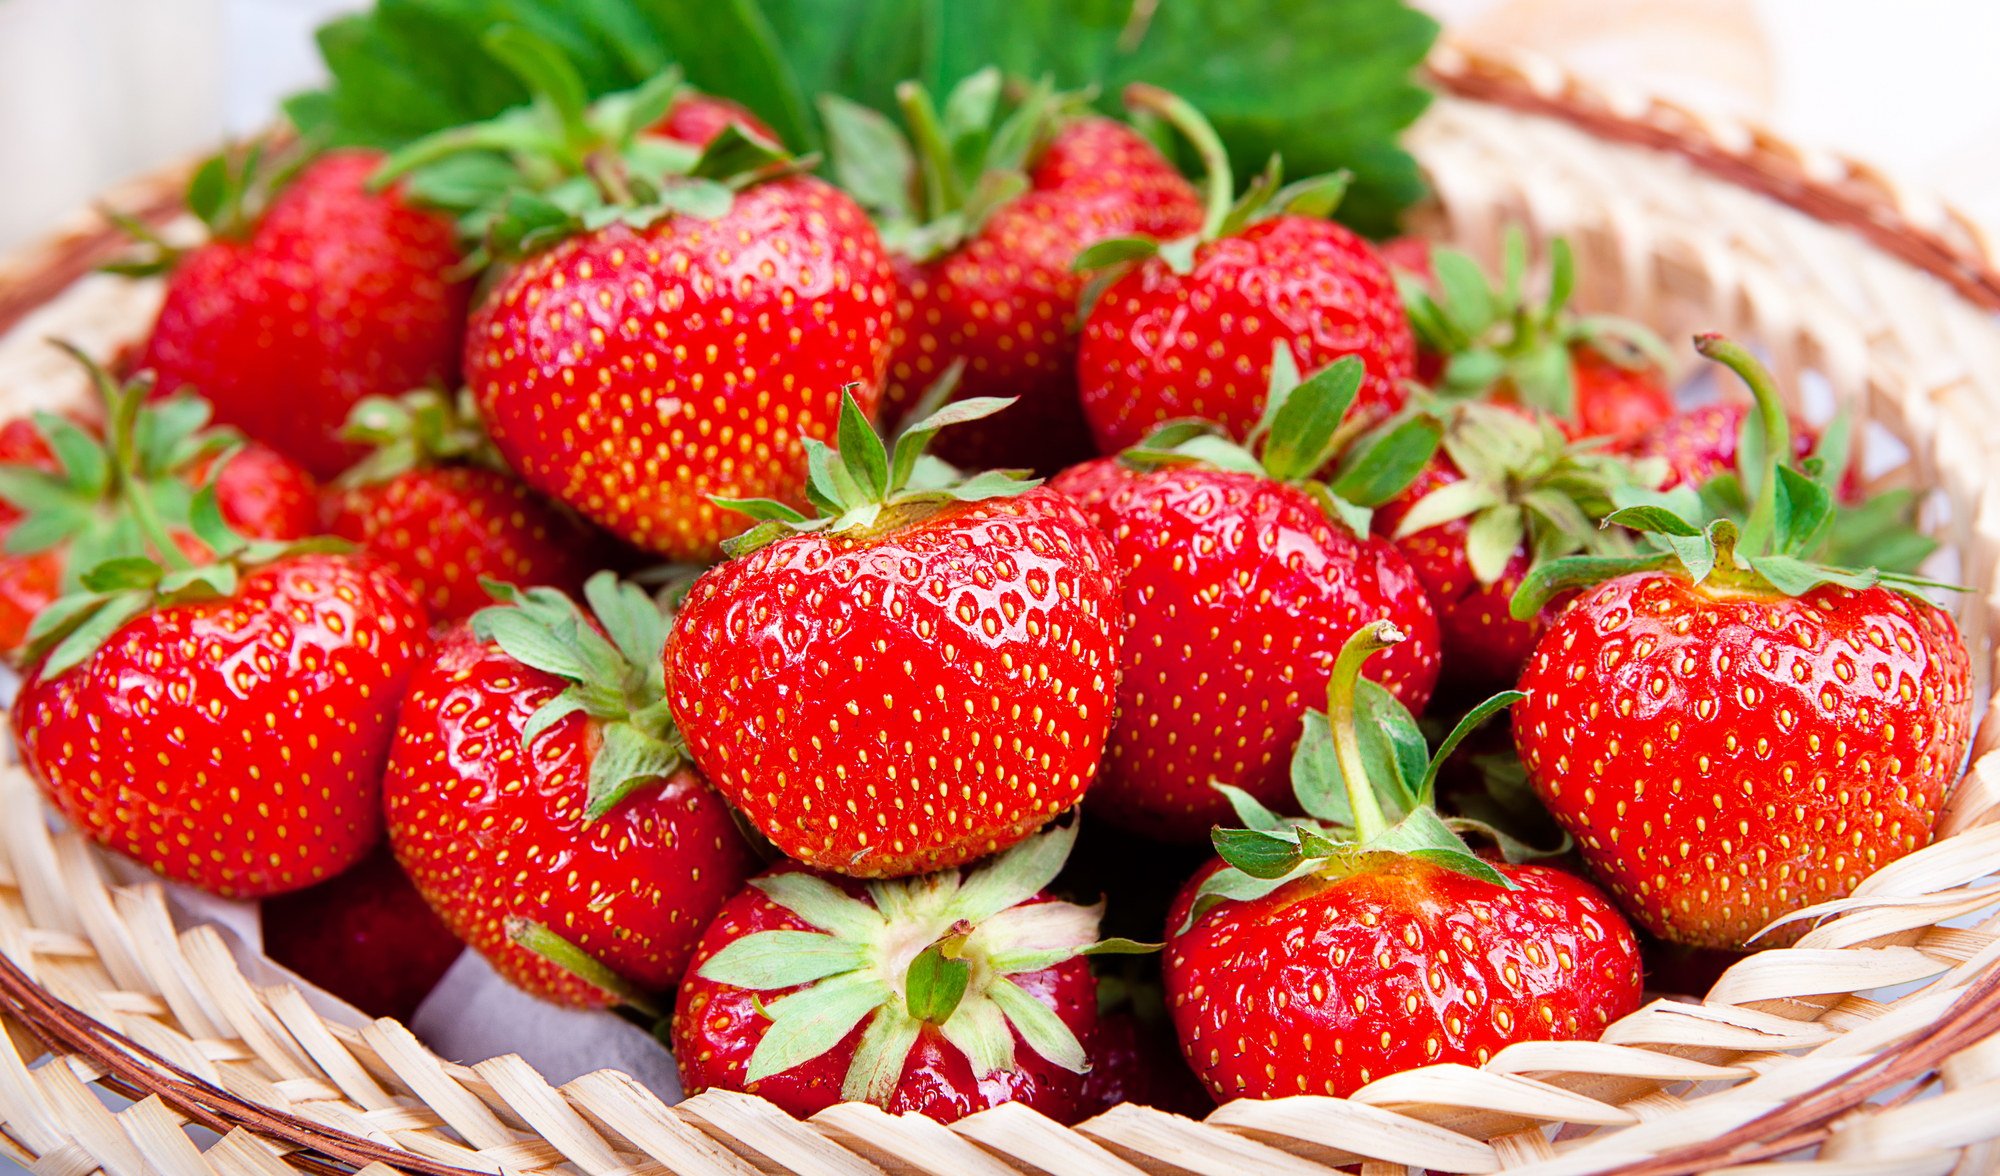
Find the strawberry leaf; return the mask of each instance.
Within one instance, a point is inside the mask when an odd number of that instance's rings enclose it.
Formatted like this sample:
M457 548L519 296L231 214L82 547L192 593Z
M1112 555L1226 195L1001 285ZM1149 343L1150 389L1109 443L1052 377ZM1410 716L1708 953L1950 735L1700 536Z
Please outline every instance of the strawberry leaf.
M1511 890L1520 888L1488 863L1471 852L1464 842L1432 808L1425 807L1416 809L1380 837L1367 843L1365 849L1407 854L1456 873Z
M1010 978L996 977L986 993L1026 1044L1044 1059L1073 1073L1085 1073L1090 1067L1089 1060L1076 1036L1055 1012L1029 994Z
M1526 526L1522 506L1511 503L1503 503L1483 510L1474 516L1466 532L1465 547L1469 564L1475 578L1481 585L1490 585L1498 581L1525 540Z
M806 984L863 967L867 953L858 945L827 934L789 930L761 932L730 942L703 963L700 972L702 979L757 991L767 991Z
M1443 423L1428 415L1418 415L1358 443L1342 459L1331 488L1335 495L1359 506L1376 508L1396 497L1418 477L1439 448L1443 432Z
M888 455L881 440L854 398L853 386L843 389L841 410L837 430L840 457L849 475L866 501L881 501L889 490L889 466Z
M1448 734L1431 756L1417 791L1417 803L1422 806L1434 806L1436 777L1443 764L1463 741L1489 718L1507 707L1528 697L1527 693L1517 690L1507 690L1491 696L1467 712Z
M908 1014L913 1020L940 1026L948 1022L963 1000L971 975L971 965L967 960L945 956L942 942L929 945L912 960L905 977L905 1001Z
M510 915L503 927L512 942L597 988L619 998L622 1003L656 1020L664 1015L649 995L574 944L539 923Z
M1469 256L1457 250L1445 248L1433 248L1431 256L1432 272L1444 316L1455 332L1469 338L1476 338L1495 322L1499 309L1491 293L1485 274Z
M1217 828L1211 831L1211 840L1219 857L1229 865L1254 878L1273 879L1289 875L1304 859L1296 830L1281 830L1227 829Z
M825 1054L847 1036L862 1020L891 1002L891 993L879 977L858 970L827 978L806 989L781 998L767 1006L772 1019L746 1067L745 1082L757 1082Z
M1679 562L1679 557L1670 553L1646 556L1572 556L1545 563L1531 571L1511 598L1509 614L1516 620L1526 620L1536 615L1550 600L1564 592L1635 572L1660 569Z
M1151 237L1109 237L1085 248L1077 255L1072 264L1073 271L1081 273L1143 260L1160 253L1161 243Z
M1307 711L1303 717L1302 735L1290 762L1290 778L1295 798L1309 816L1335 825L1352 826L1354 819L1326 715L1320 711ZM1269 825L1246 823L1247 827L1277 831L1285 823L1272 816Z
M1284 827L1287 822L1267 808L1248 792L1238 787L1211 781L1210 787L1222 793L1229 801L1238 819L1246 829L1267 832L1274 832ZM1293 763L1294 777L1296 781L1298 757L1295 752Z
M150 589L118 592L98 599L96 607L74 613L62 614L58 619L75 623L56 643L38 669L45 680L57 677L88 660L101 645L124 624L153 606L153 597ZM28 652L32 658L41 642L31 642ZM52 625L45 635L52 637L61 630Z
M1360 387L1364 367L1356 356L1345 356L1307 378L1292 391L1274 416L1262 456L1265 473L1275 480L1289 482L1309 477L1331 458L1336 431Z
M1429 747L1411 714L1391 692L1370 679L1362 679L1357 685L1355 698L1357 738L1368 778L1362 787L1372 787L1380 798L1389 802L1391 818L1416 806L1417 785L1425 776L1430 758Z
M818 104L836 180L866 208L879 217L894 221L910 221L915 215L908 195L916 170L916 160L907 138L892 120L877 111L835 93L820 94Z

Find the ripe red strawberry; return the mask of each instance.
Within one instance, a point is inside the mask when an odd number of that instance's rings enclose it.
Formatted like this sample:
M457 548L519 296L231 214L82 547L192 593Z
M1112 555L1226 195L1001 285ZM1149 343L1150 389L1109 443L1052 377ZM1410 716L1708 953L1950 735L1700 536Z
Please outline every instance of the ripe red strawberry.
M213 479L221 520L251 539L292 540L317 532L314 482L300 465L259 444L243 445L233 430L205 428L210 407L198 397L184 396L146 405L150 379L143 375L122 387L77 352L92 377L109 434L47 412L8 422L0 436L0 528L8 537L0 558L0 653L14 653L25 641L35 615L77 584L79 576L107 558L153 555L140 514L156 518L159 531L190 559L207 559L210 553L191 531L190 511L197 488Z
M536 105L503 113L495 122L522 144L519 175L504 190L463 192L464 221L486 225L483 255L519 260L472 315L465 341L465 376L497 450L524 482L638 547L680 561L709 561L749 521L714 505L711 496L805 502L805 440L829 437L847 384L872 413L888 358L894 280L879 238L863 211L837 188L799 172L799 162L730 123L690 164L640 132L666 112L679 86L670 72L585 110L564 107L583 91L581 80L541 92ZM415 170L412 183L438 192L424 168L468 143L461 128L415 142L392 158L386 175Z
M412 206L396 189L372 193L366 184L382 158L372 151L344 150L325 154L304 167L254 218L241 193L224 202L218 194L224 186L219 163L199 174L190 201L217 229L214 240L179 259L172 270L165 302L138 366L157 372L159 396L192 387L214 404L217 419L295 459L318 477L331 477L365 452L337 438L352 405L367 395L392 395L435 381L455 386L469 286L446 275L460 260L450 221Z
M1276 191L1276 164L1233 209L1227 155L1203 118L1184 102L1145 85L1127 88L1127 104L1165 114L1196 143L1209 170L1209 211L1198 235L1163 245L1137 238L1103 242L1077 259L1080 269L1139 259L1137 265L1105 286L1085 320L1078 360L1079 395L1101 453L1127 449L1170 418L1197 417L1218 422L1235 438L1247 437L1262 411L1274 344L1284 344L1300 370L1309 374L1344 356L1358 356L1367 372L1352 408L1356 428L1388 416L1403 406L1414 357L1414 341L1390 272L1365 239L1324 218L1339 195L1339 180L1313 179Z
M1508 608L1515 590L1535 566L1550 559L1580 552L1631 555L1633 548L1621 529L1600 529L1598 522L1615 508L1611 496L1616 487L1657 482L1656 462L1642 473L1623 460L1569 444L1548 417L1537 420L1516 409L1465 401L1449 409L1441 451L1409 487L1374 514L1373 532L1394 542L1421 580L1437 615L1443 645L1445 678L1461 687L1488 691L1512 685L1557 605L1523 621L1512 618Z
M649 128L648 132L698 148L705 147L733 122L775 143L780 139L772 129L740 104L730 99L701 93L685 87L676 92L665 115Z
M518 943L509 920L537 923L634 986L660 992L678 983L702 930L757 864L724 803L681 757L661 695L660 652L665 626L649 597L605 571L585 585L595 618L586 618L569 598L548 588L498 591L507 603L481 612L443 637L436 658L412 680L383 786L389 838L397 858L446 924L511 982L545 999L582 1008L611 1004L618 990L586 982Z
M1416 260L1408 243L1398 249L1397 278L1418 342L1418 377L1452 397L1484 395L1554 415L1572 437L1609 437L1626 442L1675 415L1670 354L1658 338L1640 324L1609 316L1577 316L1565 309L1575 278L1572 252L1561 237L1551 242L1551 291L1546 301L1535 306L1524 296L1525 244L1519 229L1510 227L1505 239L1505 272L1497 291L1475 261L1460 251L1434 246Z
M1607 567L1550 565L1524 585L1515 612L1537 607L1549 587L1617 576L1587 591L1543 637L1521 680L1531 696L1515 715L1515 738L1531 783L1629 913L1660 937L1698 947L1741 948L1765 927L1802 907L1841 898L1871 872L1925 845L1969 742L1972 699L1968 654L1949 615L1908 592L1926 582L1873 569L1859 573L1815 564L1832 520L1835 470L1820 469L1818 481L1777 460L1792 448L1784 412L1769 376L1744 350L1710 335L1697 348L1741 373L1758 397L1767 453L1761 471L1741 471L1757 494L1745 522L1689 520L1667 509L1694 496L1619 511L1611 520L1664 535L1661 554ZM1782 944L1801 930L1794 926L1757 942Z
M108 561L84 577L85 593L65 597L38 618L30 655L47 655L27 673L11 717L23 758L56 808L87 835L168 877L227 897L256 898L302 888L336 875L366 854L381 833L380 782L404 688L427 646L424 609L386 566L366 556L302 553L239 569L234 561L192 569L173 551L174 572L137 558ZM231 548L229 535L205 528L204 543L223 554L256 559L266 550Z
M1343 1097L1389 1074L1437 1063L1482 1064L1508 1045L1527 1040L1595 1039L1610 1022L1638 1008L1642 981L1637 940L1607 898L1577 875L1533 865L1492 864L1472 854L1430 805L1435 765L1469 729L1518 694L1501 694L1473 712L1432 760L1411 718L1380 695L1373 709L1355 694L1362 659L1401 638L1389 622L1376 622L1348 642L1329 687L1327 721L1320 740L1299 749L1300 801L1319 821L1286 823L1253 805L1242 806L1252 828L1215 833L1223 858L1196 875L1176 901L1163 960L1168 1000L1184 1054L1218 1101L1308 1094Z
M688 592L666 648L669 699L692 756L724 795L785 853L817 868L863 877L892 877L954 866L1017 843L1079 800L1096 773L1110 723L1119 644L1118 578L1107 539L1063 495L994 472L943 490L921 448L939 427L1004 407L991 399L959 402L905 431L891 461L851 397L843 408L838 456L813 443L816 520L772 503L738 503L766 520L733 559L707 572Z
M1215 1108L1215 1101L1181 1056L1174 1028L1167 1015L1162 988L1155 982L1130 983L1112 976L1098 979L1098 1020L1096 1032L1088 1043L1091 1068L1084 1078L1083 1095L1087 1114L1102 1113L1124 1102L1199 1119Z
M868 1101L892 1113L918 1113L946 1123L1004 1102L1020 1102L1059 1122L1074 1122L1095 1110L1081 1097L1088 1041L1096 1028L1096 988L1083 954L1151 949L1125 941L1096 942L1098 910L1055 900L1043 889L1058 871L1076 833L1074 822L1038 835L977 868L865 885L785 863L756 879L727 904L702 938L696 964L678 991L672 1023L672 1045L687 1093L716 1088L754 1093L801 1119L839 1101Z
M596 529L553 506L508 473L479 428L467 396L458 405L427 389L397 400L371 399L358 404L344 436L377 444L376 452L350 469L324 496L327 530L389 560L426 605L435 625L453 624L493 602L480 582L487 580L521 586L547 585L572 596L580 592L586 578L616 558L611 544Z
M258 908L265 956L372 1017L391 1017L407 1022L464 948L418 893L386 847L378 845L364 860L338 876L302 890L265 899Z
M1342 417L1362 378L1360 361L1349 358L1292 391L1278 381L1262 462L1213 435L1200 435L1173 450L1164 436L1122 459L1103 459L1066 472L1052 484L1075 497L1112 538L1123 574L1124 648L1118 687L1118 713L1102 778L1090 793L1091 810L1111 822L1164 841L1199 841L1230 808L1213 781L1245 790L1267 804L1280 803L1287 787L1286 764L1305 712L1324 687L1340 646L1359 626L1378 617L1396 619L1414 638L1377 666L1378 679L1415 710L1424 707L1438 678L1438 625L1421 583L1391 542L1367 534L1366 512L1341 507L1335 493L1359 496L1362 482L1379 479L1371 504L1400 489L1428 458L1438 436L1431 421L1412 422L1417 448L1362 463L1332 491L1307 479L1327 462ZM1114 473L1120 460L1164 464L1150 472Z
M1103 239L1137 234L1172 239L1199 229L1203 209L1193 188L1150 142L1126 125L1100 116L1072 114L1068 104L1042 89L1031 95L996 131L989 125L998 107L1001 75L991 67L961 81L946 106L961 111L980 99L986 118L951 120L949 139L922 89L909 82L899 92L922 150L914 153L893 124L865 108L836 98L823 99L838 174L883 221L899 284L889 381L884 390L884 420L901 420L954 363L964 363L953 397L1012 396L1020 401L1005 414L956 430L938 441L939 456L966 468L1030 468L1049 473L1096 453L1076 392L1076 307L1085 280L1071 267L1079 251ZM923 173L921 185L873 182L887 174ZM913 207L912 186L926 197Z

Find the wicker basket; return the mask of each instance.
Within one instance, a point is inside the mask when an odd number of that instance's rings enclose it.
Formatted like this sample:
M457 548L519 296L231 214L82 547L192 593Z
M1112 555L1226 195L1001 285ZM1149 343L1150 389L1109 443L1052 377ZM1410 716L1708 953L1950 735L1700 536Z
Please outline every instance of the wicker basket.
M669 1108L621 1073L597 1072L556 1088L515 1056L461 1066L438 1059L397 1022L349 1023L294 985L255 985L215 926L176 929L159 885L113 886L109 864L72 832L51 835L33 788L17 768L0 770L0 1148L42 1176L276 1176L287 1171L542 1172L817 1176L1196 1173L1319 1176L1359 1161L1361 1172L1695 1173L1742 1166L1829 1174L1987 1172L2000 1155L2000 919L1955 927L2000 900L1999 754L1977 759L1945 815L1940 842L1870 877L1794 948L1765 952L1733 967L1702 1004L1659 1002L1612 1026L1599 1043L1536 1043L1506 1049L1484 1067L1444 1066L1389 1077L1344 1100L1313 1097L1229 1104L1199 1122L1127 1104L1071 1130L1010 1104L948 1126L847 1103L799 1123L756 1097L710 1092ZM1932 521L1964 581L1986 589L1959 601L1960 621L1987 680L2000 532L2000 325L2000 279L1977 227L1863 167L1681 109L1584 90L1541 63L1499 63L1444 49L1431 63L1445 96L1409 137L1437 190L1426 230L1492 259L1505 223L1568 236L1581 251L1585 306L1640 317L1673 338L1712 328L1750 336L1773 357L1788 388L1809 370L1869 421L1879 449L1908 452L1895 476L1936 488ZM107 245L103 223L83 215L64 233L0 266L0 379L8 410L75 399L82 386L39 337L56 332L107 353L146 329L157 288L82 274ZM167 220L178 177L163 175L119 195L118 204ZM137 1100L114 1113L91 1085ZM1986 722L1975 755L2000 739L2000 721ZM1917 985L1886 1005L1861 994Z

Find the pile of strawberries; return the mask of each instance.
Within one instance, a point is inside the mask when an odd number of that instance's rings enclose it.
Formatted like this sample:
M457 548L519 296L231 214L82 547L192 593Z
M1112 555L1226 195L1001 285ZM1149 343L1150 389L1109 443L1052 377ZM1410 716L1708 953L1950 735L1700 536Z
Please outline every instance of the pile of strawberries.
M1859 501L1843 421L1809 436L1748 353L1710 336L1698 348L1744 376L1754 402L1676 415L1664 347L1636 326L1569 313L1570 256L1555 243L1549 297L1529 299L1518 237L1497 290L1466 256L1405 241L1382 251L1331 220L1340 177L1286 181L1277 159L1240 194L1208 123L1173 94L1135 85L1125 100L1203 161L1198 189L1136 128L989 69L937 103L913 84L899 93L908 124L828 98L832 184L743 110L664 76L586 107L558 55L517 29L494 43L538 94L533 104L381 154L293 146L217 159L190 192L213 240L154 264L169 273L165 307L125 381L93 368L102 414L6 425L0 639L24 669L11 719L23 758L65 819L172 880L264 904L273 951L374 1011L407 1014L463 941L536 996L655 1021L688 1087L748 1090L802 1116L845 1098L949 1120L1013 1099L1068 1122L1128 1099L1198 1114L1214 1099L1340 1094L1419 1064L1485 1061L1515 1041L1593 1037L1640 1002L1641 938L1735 950L1796 937L1800 913L1927 842L1969 743L1969 658L1950 617L1922 597L1906 500Z

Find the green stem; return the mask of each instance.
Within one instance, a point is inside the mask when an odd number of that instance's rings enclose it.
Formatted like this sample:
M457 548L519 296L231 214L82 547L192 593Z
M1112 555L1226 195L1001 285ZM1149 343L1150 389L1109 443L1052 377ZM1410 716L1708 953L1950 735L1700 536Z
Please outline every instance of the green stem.
M1205 240L1214 239L1234 204L1234 181L1227 151L1211 124L1191 103L1164 89L1143 83L1134 83L1126 87L1123 96L1126 107L1134 112L1144 110L1160 116L1186 137L1202 160L1206 173L1206 212L1201 236Z
M171 537L159 515L148 485L138 467L136 424L151 384L119 388L93 364L93 374L106 401L108 438L111 457L111 495L113 500L126 503L146 540L155 550L162 565L171 570L184 571L194 566Z
M1776 528L1777 471L1780 463L1789 457L1792 446L1789 418L1780 393L1768 370L1744 347L1718 334L1697 335L1694 346L1701 355L1728 367L1743 379L1755 398L1765 437L1765 452L1754 505L1743 527L1740 545L1753 555L1765 553Z
M511 916L506 922L506 931L511 941L589 984L615 996L627 1006L648 1017L663 1019L665 1014L650 996L572 943L540 923Z
M910 129L921 159L926 191L928 221L958 209L963 205L964 194L953 166L950 149L944 140L940 118L929 93L918 82L906 80L897 85L896 97Z
M1392 621L1380 620L1361 627L1346 641L1332 670L1328 688L1327 716L1355 824L1357 844L1366 845L1387 831L1388 823L1369 780L1357 737L1355 699L1363 664L1371 655L1401 642L1406 636Z

